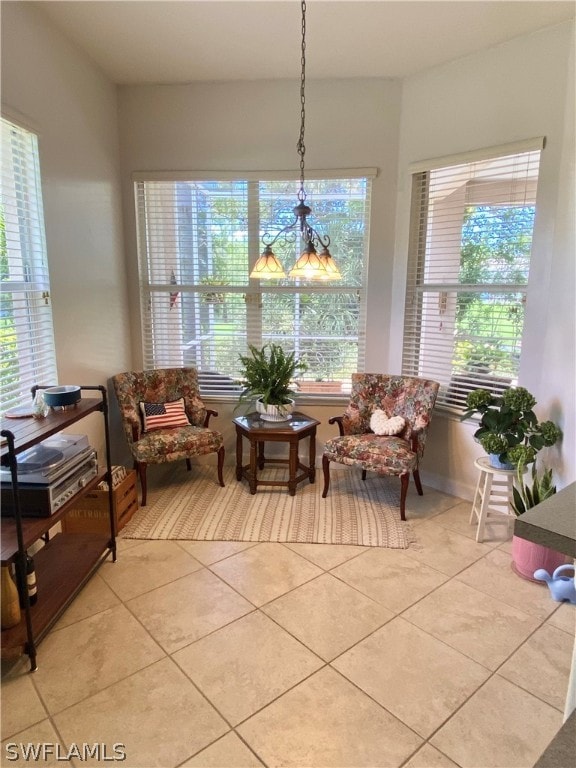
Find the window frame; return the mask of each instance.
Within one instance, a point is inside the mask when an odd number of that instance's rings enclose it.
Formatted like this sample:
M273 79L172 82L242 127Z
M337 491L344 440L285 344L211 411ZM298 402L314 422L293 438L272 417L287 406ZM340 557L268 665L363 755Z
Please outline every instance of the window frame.
M438 211L430 212L434 206L433 195L440 187L439 183L430 190L430 180L432 171L449 172L451 168L470 166L471 170L476 163L506 163L508 159L537 154L539 164L545 144L544 136L532 139L419 162L409 166L412 188L410 208L408 252L402 351L402 374L421 376L438 380L441 386L435 408L448 414L461 414L468 392L480 387L488 389L498 395L517 382L525 323L524 315L515 376L505 377L494 376L482 370L462 373L455 370L457 341L457 309L458 297L467 294L481 293L488 298L516 294L519 298L510 307L522 303L525 314L529 289L529 272L525 282L493 281L485 283L463 283L458 272L455 279L438 280L435 271L441 268L447 257L431 255L430 239L439 235L430 234L433 227L429 224ZM496 175L494 180L472 191L469 199L464 193L460 218L460 228L451 228L443 223L437 226L441 236L448 237L458 235L457 246L441 242L441 247L448 253L452 247L460 259L467 209L516 207L525 207L510 194L510 203L501 203L505 196L499 194L508 186L513 187L513 177L504 177L498 180ZM432 313L423 303L434 299L436 293L437 313L447 312L447 331L452 320L455 335L425 340L426 326L430 327ZM526 190L532 185L532 190L528 194L536 212L538 203L537 198L538 172L533 180L527 169L525 178ZM457 205L451 207L447 203L446 210L456 219ZM513 352L510 352L510 363L514 363ZM530 250L529 261L533 258Z
M160 364L169 364L165 360L159 363L153 352L150 341L152 320L149 311L152 293L166 293L171 288L175 295L183 291L206 295L214 290L209 285L187 284L171 279L170 284L146 282L151 260L148 255L146 210L142 201L146 182L165 182L175 185L179 182L246 182L251 194L256 190L256 203L252 197L248 205L248 249L249 263L245 281L237 285L228 285L222 292L228 294L236 293L244 296L247 314L251 312L251 320L247 319L244 329L248 342L260 346L268 342L281 343L282 339L274 336L273 329L265 331L262 327L262 300L267 294L342 293L347 291L360 299L358 346L362 364L365 355L366 291L368 262L371 183L377 174L377 168L363 168L325 171L309 171L308 180L329 181L333 179L365 180L367 185L364 219L366 226L363 235L363 262L364 266L362 284L348 287L335 284L278 285L276 282L249 278L249 273L262 248L260 227L264 224L259 220L258 186L260 182L299 182L299 174L294 171L254 172L134 172L132 176L135 199L141 309L142 349L144 368ZM239 389L238 385L227 384L205 375L200 375L201 391L204 396L237 396ZM322 218L320 214L314 224L322 231ZM291 194L290 209L297 203L296 194ZM310 204L314 210L314 200L312 196ZM237 351L244 353L244 348Z
M14 408L31 406L31 387L37 383L57 384L57 372L48 260L45 231L38 133L7 113L3 113L1 125L2 135L1 202L6 238L1 290L2 296L2 321L10 311L14 327L14 342L10 342L8 325L4 342L8 345L3 350L3 364L12 357L16 370L12 383L8 381L9 376L3 375L1 387L1 413ZM14 344L14 353L8 350Z

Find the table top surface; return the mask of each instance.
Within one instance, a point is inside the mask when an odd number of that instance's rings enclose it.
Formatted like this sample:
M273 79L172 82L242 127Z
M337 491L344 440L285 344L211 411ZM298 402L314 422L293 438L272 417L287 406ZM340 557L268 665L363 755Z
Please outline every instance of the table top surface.
M576 483L575 481L536 506L528 510L522 515L516 518L514 531L515 535L542 545L563 553L571 557L576 557Z
M321 422L300 412L296 412L292 413L290 419L279 422L274 422L262 420L259 413L254 412L233 419L234 424L246 434L270 434L291 436L318 426Z
M10 432L14 439L14 451L18 454L35 444L67 428L77 421L82 419L89 414L103 408L103 401L97 398L83 398L78 403L66 410L51 410L45 418L41 419L27 418L11 419L7 418L2 419L1 426L2 431ZM3 439L0 449L3 464L7 463L8 451L8 442Z
M509 469L495 467L490 464L490 460L488 456L482 456L475 460L475 466L482 471L485 471L493 473L501 473L507 475L515 476L517 473L517 468Z

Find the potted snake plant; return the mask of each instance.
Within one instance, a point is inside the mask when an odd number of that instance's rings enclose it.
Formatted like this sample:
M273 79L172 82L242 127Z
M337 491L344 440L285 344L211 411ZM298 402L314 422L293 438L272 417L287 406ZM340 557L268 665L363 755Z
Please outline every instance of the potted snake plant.
M512 545L512 562L514 571L523 578L535 581L534 574L539 568L552 573L560 566L570 561L565 555L544 546L517 536L513 534ZM520 516L556 493L552 469L543 468L540 475L534 462L528 482L524 480L526 465L519 465L513 488L513 497L511 505L516 515Z

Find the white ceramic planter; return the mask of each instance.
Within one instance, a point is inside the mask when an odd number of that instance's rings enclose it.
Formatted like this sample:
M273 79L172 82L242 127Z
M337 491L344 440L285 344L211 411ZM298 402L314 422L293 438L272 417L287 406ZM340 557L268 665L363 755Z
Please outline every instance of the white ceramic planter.
M294 405L294 400L290 400L289 403L281 405L274 405L270 404L266 406L262 402L260 398L256 402L256 409L263 421L280 422L290 420Z

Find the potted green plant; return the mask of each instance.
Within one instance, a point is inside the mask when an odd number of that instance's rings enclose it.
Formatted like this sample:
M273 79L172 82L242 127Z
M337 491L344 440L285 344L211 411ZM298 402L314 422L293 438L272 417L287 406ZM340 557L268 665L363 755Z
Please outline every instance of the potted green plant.
M530 392L522 387L514 387L505 391L500 397L484 389L477 389L468 394L466 403L467 409L461 420L480 414L479 426L473 437L478 441L489 456L491 465L498 468L511 469L532 463L542 448L552 446L561 438L562 434L558 426L552 421L539 421L533 410L536 400Z
M296 358L295 352L286 353L280 345L271 342L259 349L253 345L249 345L249 355L239 355L239 359L242 366L242 374L241 383L244 388L241 394L239 402L256 401L256 409L260 414L262 419L270 421L283 421L289 419L293 407L295 392L292 388L292 383L297 373L305 371L307 366L304 362Z
M517 536L513 534L512 545L512 562L514 571L523 578L535 581L534 574L538 569L544 569L552 574L561 565L570 561L565 555L544 546ZM528 482L524 481L526 465L518 465L516 480L513 490L512 508L517 517L522 515L556 493L556 487L553 481L552 469L543 469L540 475L537 470L535 461Z

